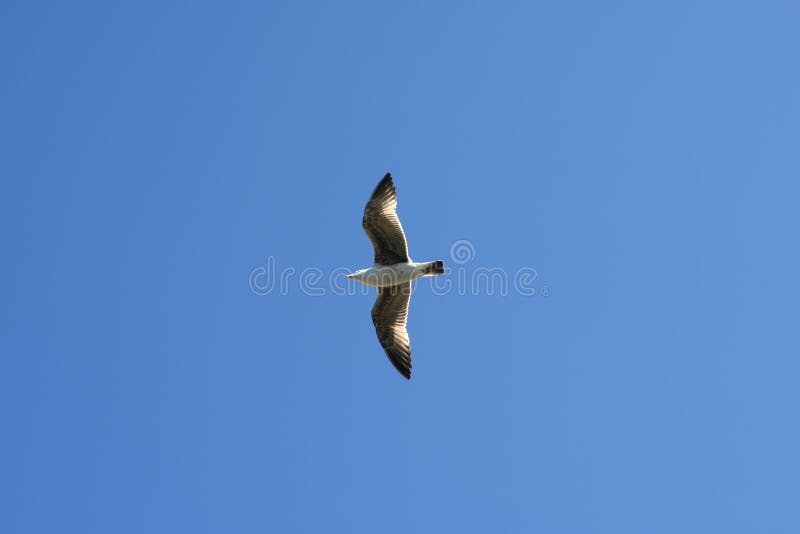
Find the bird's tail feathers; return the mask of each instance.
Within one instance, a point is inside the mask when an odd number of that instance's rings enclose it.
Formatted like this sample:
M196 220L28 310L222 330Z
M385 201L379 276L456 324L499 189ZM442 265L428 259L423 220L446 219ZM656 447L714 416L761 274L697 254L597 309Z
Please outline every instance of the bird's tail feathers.
M424 275L433 275L444 274L445 270L443 261L439 260L429 262L424 265Z

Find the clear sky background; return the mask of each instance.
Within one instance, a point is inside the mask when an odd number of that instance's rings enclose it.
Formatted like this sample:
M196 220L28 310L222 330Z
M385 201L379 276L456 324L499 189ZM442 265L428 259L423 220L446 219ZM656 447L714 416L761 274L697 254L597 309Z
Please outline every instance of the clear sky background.
M0 531L11 533L517 532L572 533L800 533L800 321L799 160L800 124L800 9L795 2L713 2L400 2L326 3L4 2L0 8L0 218L2 283L0 369ZM428 280L418 283L408 323L415 357L410 383L393 370L375 338L369 314L375 293L304 295L295 274L284 294L257 295L249 288L248 275L274 257L277 269L365 267L373 251L360 226L363 205L381 175L392 171L413 259L447 261L455 240L470 240L476 256L461 268L536 269L535 296L435 292Z

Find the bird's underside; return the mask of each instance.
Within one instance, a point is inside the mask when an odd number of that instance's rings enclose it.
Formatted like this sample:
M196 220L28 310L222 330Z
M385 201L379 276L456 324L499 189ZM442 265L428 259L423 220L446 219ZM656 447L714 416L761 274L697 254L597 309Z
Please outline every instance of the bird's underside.
M371 312L372 319L378 339L392 364L405 378L410 379L412 366L410 344L406 326L411 292L410 280L422 276L445 273L443 263L439 261L417 264L410 261L405 234L396 212L397 198L391 174L387 173L376 186L365 208L362 223L365 231L373 244L375 265L371 268L350 275L365 283L378 286L378 294ZM383 283L371 283L369 276L375 274L381 274L385 269L397 276L397 284L387 286Z
M365 207L362 225L373 245L374 251L374 263L386 266L409 262L407 243L403 229L396 212L397 198L391 174L387 173L377 185ZM378 288L378 294L371 312L372 319L378 339L392 364L405 378L410 379L411 369L411 354L409 337L406 327L411 288L411 283L407 282L399 285Z

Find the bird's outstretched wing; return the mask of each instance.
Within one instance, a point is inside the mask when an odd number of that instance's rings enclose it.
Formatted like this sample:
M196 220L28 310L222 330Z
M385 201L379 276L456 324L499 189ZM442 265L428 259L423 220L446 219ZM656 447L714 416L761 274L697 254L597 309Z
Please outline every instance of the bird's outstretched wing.
M378 295L371 312L372 318L378 339L395 368L406 378L410 380L411 370L411 356L410 343L406 327L409 303L411 294L411 282L392 286L378 288Z
M391 174L387 173L376 186L365 208L362 224L373 245L375 256L374 260L376 264L390 265L409 261L406 239L404 232L396 212L396 192L392 180Z

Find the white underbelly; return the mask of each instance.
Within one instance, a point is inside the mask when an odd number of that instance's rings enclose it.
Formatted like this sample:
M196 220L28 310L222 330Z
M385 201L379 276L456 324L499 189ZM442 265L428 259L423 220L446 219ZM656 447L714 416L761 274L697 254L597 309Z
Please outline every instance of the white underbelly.
M359 281L370 286L381 287L386 287L406 283L420 276L420 272L416 264L410 263L404 263L387 266L379 265L375 265L365 270L358 278Z

